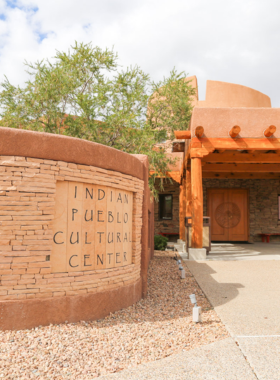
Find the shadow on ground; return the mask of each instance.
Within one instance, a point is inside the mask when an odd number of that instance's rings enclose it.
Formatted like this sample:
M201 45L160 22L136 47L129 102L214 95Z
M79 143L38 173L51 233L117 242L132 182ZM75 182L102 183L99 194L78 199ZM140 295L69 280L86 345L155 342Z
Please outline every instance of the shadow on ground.
M244 288L244 285L237 283L225 283L217 282L212 276L217 272L211 268L208 264L200 262L190 261L187 264L189 269L194 276L199 272L200 278L203 278L203 288L213 295L214 293L215 297L211 297L211 303L213 307L220 306L229 302L235 298L239 295L239 289Z

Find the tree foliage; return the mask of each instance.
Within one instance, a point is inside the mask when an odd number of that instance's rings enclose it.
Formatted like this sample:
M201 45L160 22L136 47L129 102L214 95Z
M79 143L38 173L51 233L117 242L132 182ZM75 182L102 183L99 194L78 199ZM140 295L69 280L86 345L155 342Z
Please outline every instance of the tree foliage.
M164 149L154 148L160 142L173 137L174 130L187 129L189 124L192 108L190 101L196 90L185 79L185 73L177 73L175 69L171 71L170 76L157 83L152 81L149 76L137 66L119 70L117 54L112 50L103 50L90 44L77 43L67 52L57 52L52 60L43 60L32 64L25 62L29 75L29 79L23 87L13 86L7 78L1 83L0 100L1 126L67 135L84 139L110 146L128 153L148 155L153 174L150 179L151 187L154 191L154 181L156 176L160 175L164 176L169 165L172 161L165 155Z

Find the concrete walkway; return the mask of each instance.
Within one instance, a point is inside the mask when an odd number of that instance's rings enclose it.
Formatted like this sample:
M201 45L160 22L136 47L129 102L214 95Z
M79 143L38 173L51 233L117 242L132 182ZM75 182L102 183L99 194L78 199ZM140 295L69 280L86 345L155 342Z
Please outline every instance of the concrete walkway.
M115 374L103 376L99 379L123 380L160 379L177 380L181 379L186 380L252 380L280 380L280 244L266 243L251 244L215 244L206 261L186 261L187 265L230 333L231 337L193 350L179 353L158 361L149 363Z
M115 374L99 377L100 380L167 380L256 380L256 377L240 350L232 338L228 338L217 342L188 351L175 354L164 359L137 366L132 369L128 369Z
M252 245L228 245L216 245L206 261L192 262L188 261L187 264L202 289L214 307L217 313L238 345L258 379L264 379L269 380L280 379L280 263L279 259L280 251L280 244L273 244L260 243Z

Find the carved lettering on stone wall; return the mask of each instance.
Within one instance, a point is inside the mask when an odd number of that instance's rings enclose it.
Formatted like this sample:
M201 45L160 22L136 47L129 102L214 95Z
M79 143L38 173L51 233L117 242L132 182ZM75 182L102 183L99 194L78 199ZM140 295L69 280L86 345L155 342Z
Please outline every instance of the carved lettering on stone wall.
M58 181L56 191L55 218L53 224L53 250L51 256L52 272L63 272L95 270L125 266L131 264L132 260L132 223L133 201L133 193L126 191L104 186L85 184L76 182Z

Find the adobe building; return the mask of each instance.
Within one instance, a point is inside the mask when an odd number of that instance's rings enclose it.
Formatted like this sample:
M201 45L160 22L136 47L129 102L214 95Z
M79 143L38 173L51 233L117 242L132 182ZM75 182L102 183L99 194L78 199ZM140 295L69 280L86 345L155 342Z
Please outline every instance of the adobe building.
M31 328L35 326L102 318L112 312L129 306L147 295L147 273L149 261L153 253L153 210L148 183L148 161L145 155L131 155L103 145L65 136L0 127L0 330Z
M206 97L205 101L193 100L194 107L189 130L175 132L176 139L173 143L173 154L180 155L179 166L172 168L169 175L174 178L173 185L168 184L160 196L160 201L155 207L155 219L156 233L180 235L181 239L185 240L185 217L191 217L192 227L191 248L199 251L203 246L203 217L210 216L211 241L250 242L280 238L280 227L280 108L271 108L271 102L268 96L245 86L215 81L207 81ZM192 84L197 88L196 77L191 77Z

